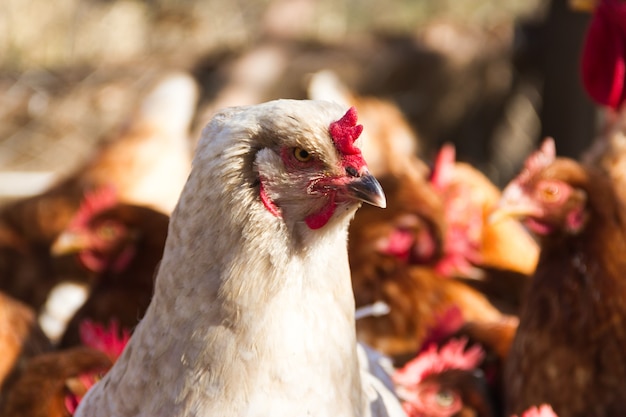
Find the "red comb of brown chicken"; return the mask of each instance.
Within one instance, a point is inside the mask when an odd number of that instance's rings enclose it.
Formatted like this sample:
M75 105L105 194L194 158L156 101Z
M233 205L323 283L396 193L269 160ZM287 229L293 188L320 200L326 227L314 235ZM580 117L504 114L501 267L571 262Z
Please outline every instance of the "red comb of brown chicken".
M520 417L558 417L550 406L546 404L536 407L532 407L525 411Z

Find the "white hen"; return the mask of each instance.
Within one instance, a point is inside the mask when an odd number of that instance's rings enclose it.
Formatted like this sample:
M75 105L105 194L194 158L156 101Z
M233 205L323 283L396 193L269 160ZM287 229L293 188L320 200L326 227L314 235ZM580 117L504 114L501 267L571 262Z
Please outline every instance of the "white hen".
M216 115L206 127L197 148L192 171L170 223L169 233L152 303L115 367L85 397L76 415L82 417L169 416L362 416L387 414L383 399L371 394L373 385L363 386L356 350L354 307L346 247L348 223L362 201L385 207L385 197L377 181L371 176L359 149L353 144L363 128L356 124L356 111L329 102L280 100L259 105L227 109Z

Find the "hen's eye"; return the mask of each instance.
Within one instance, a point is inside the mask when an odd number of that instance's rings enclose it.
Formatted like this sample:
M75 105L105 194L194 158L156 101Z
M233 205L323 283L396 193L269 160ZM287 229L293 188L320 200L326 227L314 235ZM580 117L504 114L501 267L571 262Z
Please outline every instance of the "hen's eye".
M559 189L557 186L553 185L548 185L542 189L542 193L543 197L546 201L556 201L559 196Z
M300 148L294 148L293 152L294 156L298 161L303 162L307 162L311 160L312 156L309 152L304 149Z
M443 390L436 393L435 400L438 405L446 408L451 406L454 404L455 400L454 394L451 391L447 390Z
M98 228L97 233L100 238L109 240L115 238L117 235L117 230L114 226L106 224Z

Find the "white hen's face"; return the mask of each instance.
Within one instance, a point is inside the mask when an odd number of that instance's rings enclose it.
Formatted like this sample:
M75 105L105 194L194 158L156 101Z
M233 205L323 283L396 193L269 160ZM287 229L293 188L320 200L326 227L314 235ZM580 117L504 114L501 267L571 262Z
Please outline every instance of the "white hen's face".
M360 151L354 144L362 129L356 122L356 109L351 109L342 118L317 131L305 129L292 129L284 133L279 130L273 132L273 141L267 146L256 153L254 164L259 179L259 196L265 207L272 215L284 218L286 222L305 222L309 229L318 229L323 227L339 212L352 212L362 201L381 207L385 206L385 198L379 183L369 172ZM298 121L292 117L291 124Z

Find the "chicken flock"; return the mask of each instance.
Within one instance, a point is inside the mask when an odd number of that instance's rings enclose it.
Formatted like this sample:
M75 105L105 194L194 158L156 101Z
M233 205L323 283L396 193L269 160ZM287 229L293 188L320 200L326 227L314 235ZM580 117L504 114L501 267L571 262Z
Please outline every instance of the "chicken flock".
M547 138L527 158L522 170L502 191L471 165L456 161L454 147L445 144L431 162L420 158L420 144L399 110L388 101L352 94L331 71L316 74L309 79L308 100L276 100L214 110L193 152L191 128L199 91L191 75L175 73L156 85L118 136L100 147L85 164L41 194L0 206L0 415L33 417L82 416L397 416L558 417L626 415L626 285L620 281L626 272L626 217L623 162L626 137L626 2L618 0L600 1L585 41L581 71L585 88L606 114L606 125L580 160L558 157L553 138Z

